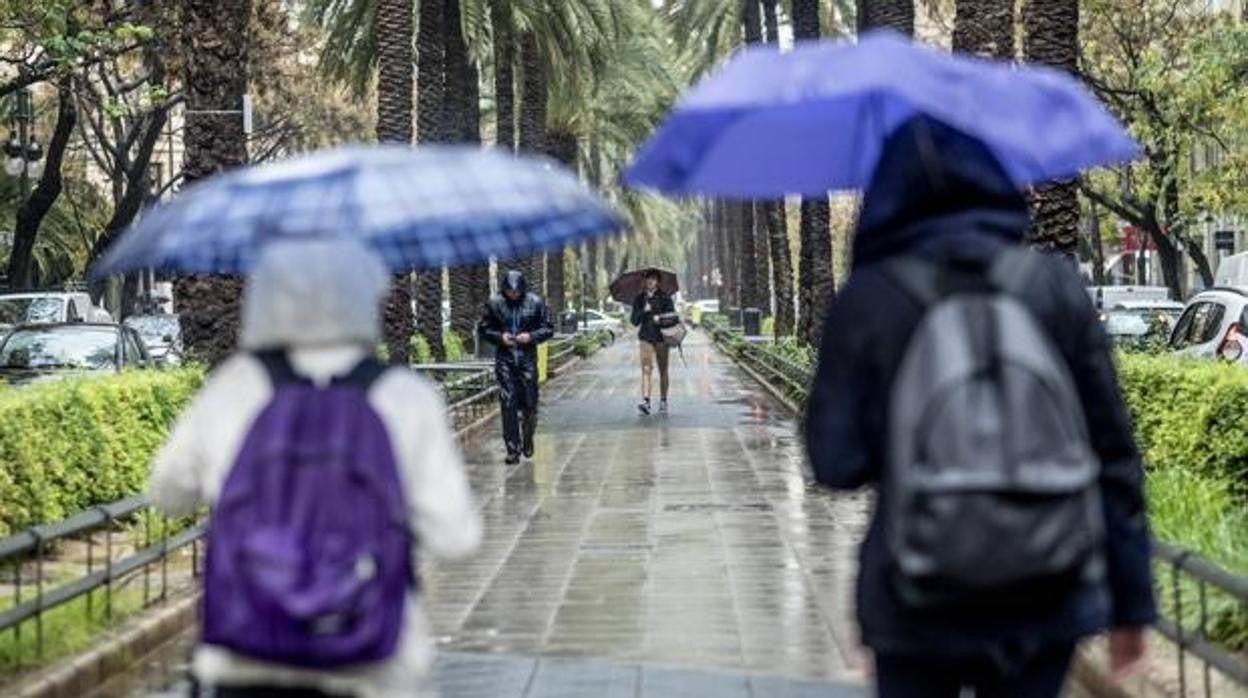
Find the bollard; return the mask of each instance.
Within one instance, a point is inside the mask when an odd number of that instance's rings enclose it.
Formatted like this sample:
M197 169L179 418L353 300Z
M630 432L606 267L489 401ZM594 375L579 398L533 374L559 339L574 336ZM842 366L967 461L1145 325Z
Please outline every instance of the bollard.
M537 366L538 380L539 384L546 382L548 371L549 346L548 343L543 343L538 345L537 350Z
M762 312L757 308L748 308L742 311L742 323L744 335L750 337L756 337L761 335L762 319Z

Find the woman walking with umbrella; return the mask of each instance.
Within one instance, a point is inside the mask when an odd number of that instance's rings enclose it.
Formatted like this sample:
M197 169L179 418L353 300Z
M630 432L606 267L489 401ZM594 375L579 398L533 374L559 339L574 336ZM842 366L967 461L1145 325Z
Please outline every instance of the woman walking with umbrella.
M661 329L665 321L676 320L672 295L676 290L676 278L674 274L651 268L626 274L612 284L613 296L617 289L626 286L635 286L640 279L641 289L633 296L631 321L639 330L642 399L637 406L642 415L651 414L652 375L657 362L660 381L660 413L667 414L668 408L670 347L666 343Z

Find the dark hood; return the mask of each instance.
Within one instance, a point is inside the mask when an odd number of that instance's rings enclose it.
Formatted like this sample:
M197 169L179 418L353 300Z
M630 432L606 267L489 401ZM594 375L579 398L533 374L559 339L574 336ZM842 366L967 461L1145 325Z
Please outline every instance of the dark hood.
M527 281L522 273L517 270L509 270L504 277L500 289L500 294L503 294L504 300L511 304L517 304L522 303L527 293ZM515 301L511 301L506 298L505 292L509 290L519 291L519 298Z
M1018 243L1024 238L1028 223L1028 209L1023 195L1012 182L998 161L981 142L928 117L917 117L903 124L885 142L874 174L865 194L854 241L853 260L854 268L902 253L911 253L945 245L996 247L1003 243Z

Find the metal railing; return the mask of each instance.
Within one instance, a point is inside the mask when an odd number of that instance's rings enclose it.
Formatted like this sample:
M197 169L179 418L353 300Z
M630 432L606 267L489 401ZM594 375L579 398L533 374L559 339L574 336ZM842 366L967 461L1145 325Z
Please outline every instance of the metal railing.
M1224 616L1227 609L1239 604L1241 616L1248 617L1248 576L1226 570L1192 552L1161 541L1153 541L1152 553L1155 569L1166 571L1155 580L1164 613L1153 628L1174 644L1178 653L1178 679L1181 696L1187 697L1189 685L1196 688L1207 698L1213 698L1215 686L1213 671L1217 672L1233 683L1248 687L1248 652L1223 645L1211 637L1211 625L1219 616L1213 612L1213 600L1220 601ZM713 321L703 324L715 344L754 373L760 380L772 382L769 387L791 397L796 405L802 405L813 377L812 369L770 351L768 342L747 342L725 323ZM1201 665L1201 684L1197 687L1188 677L1187 654L1195 657Z
M1224 609L1238 605L1241 614L1248 618L1248 576L1238 575L1221 568L1187 550L1159 541L1153 541L1153 557L1156 568L1163 572L1157 582L1161 595L1164 614L1154 628L1177 646L1179 695L1188 696L1188 686L1196 682L1189 680L1186 655L1190 654L1200 660L1202 668L1198 689L1208 698L1214 697L1213 670L1242 686L1248 686L1248 652L1229 649L1210 637L1211 623L1217 615L1213 610L1214 600L1221 601Z
M174 522L153 509L142 494L89 509L58 522L33 527L0 540L0 639L11 633L12 649L6 653L0 641L0 664L6 661L13 670L42 663L45 658L45 622L55 613L79 613L69 605L83 599L82 615L66 620L100 629L110 627L134 612L152 607L178 592L191 589L201 570L200 542L206 526L202 517ZM457 432L477 423L497 408L493 361L469 362L416 365L412 368L432 378L444 393L453 426ZM556 374L575 357L575 336L552 339L548 359L549 372ZM117 603L124 593L124 604Z
M167 599L171 589L177 589L199 574L199 540L204 530L201 522L172 520L154 511L142 495L94 507L58 522L36 526L0 540L0 569L8 573L1 581L7 594L0 602L0 633L11 633L11 645L6 662L15 670L45 658L45 622L51 614L82 598L82 616L64 619L70 624L84 623L91 627L112 625L115 621ZM22 633L33 624L33 638Z

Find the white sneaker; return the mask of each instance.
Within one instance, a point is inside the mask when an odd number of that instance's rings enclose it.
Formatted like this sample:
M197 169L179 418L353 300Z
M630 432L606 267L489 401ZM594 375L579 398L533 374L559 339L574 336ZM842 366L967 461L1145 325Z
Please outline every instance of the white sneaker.
M650 415L651 411L651 404L648 399L644 399L637 405L639 412L643 415Z

